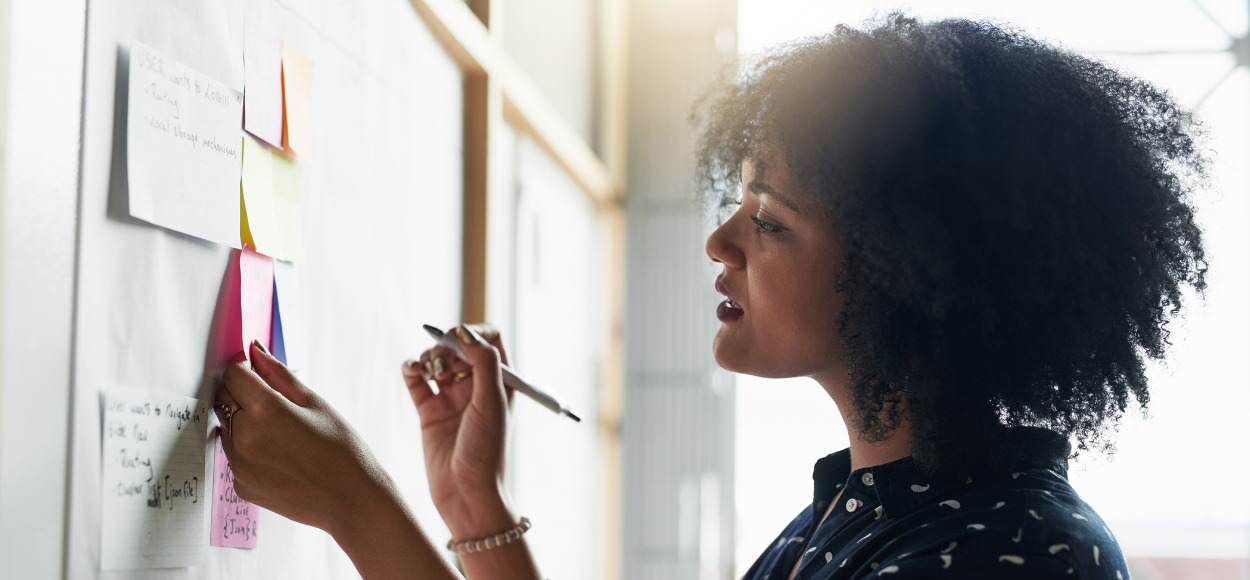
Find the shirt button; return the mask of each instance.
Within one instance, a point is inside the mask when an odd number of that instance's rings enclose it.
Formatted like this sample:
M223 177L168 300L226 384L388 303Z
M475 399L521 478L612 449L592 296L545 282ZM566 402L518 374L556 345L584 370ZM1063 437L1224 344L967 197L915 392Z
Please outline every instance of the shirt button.
M853 512L860 506L860 501L854 498L850 498L846 503L845 509L849 512Z
M870 486L874 485L874 477L872 472L867 472L862 475L862 481L865 486Z

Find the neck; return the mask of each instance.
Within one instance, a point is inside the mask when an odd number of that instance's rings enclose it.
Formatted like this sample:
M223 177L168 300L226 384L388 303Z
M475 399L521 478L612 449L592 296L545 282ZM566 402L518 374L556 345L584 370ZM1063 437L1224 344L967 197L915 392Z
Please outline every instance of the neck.
M859 420L853 407L849 385L850 381L845 373L812 376L831 397L840 412L847 427L850 444L851 470L885 464L911 455L911 432L910 423L905 416L901 418L896 429L883 440L875 441L866 441L858 428Z

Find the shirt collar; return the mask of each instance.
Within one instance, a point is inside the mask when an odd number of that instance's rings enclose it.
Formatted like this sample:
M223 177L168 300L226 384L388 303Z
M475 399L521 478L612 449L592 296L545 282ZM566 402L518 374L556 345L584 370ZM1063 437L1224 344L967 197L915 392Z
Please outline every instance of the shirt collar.
M905 514L948 490L935 483L929 482L916 468L914 459L910 456L876 466L864 467L851 472L850 448L848 447L817 460L813 470L814 488L813 505L823 507L843 487L853 488L855 494L879 498L884 515L895 517ZM974 471L967 484L978 478L990 479L1014 472L1035 468L1050 469L1066 479L1071 446L1066 437L1050 429L1028 426L1005 427L1000 436L995 438L994 448L990 455L994 462Z

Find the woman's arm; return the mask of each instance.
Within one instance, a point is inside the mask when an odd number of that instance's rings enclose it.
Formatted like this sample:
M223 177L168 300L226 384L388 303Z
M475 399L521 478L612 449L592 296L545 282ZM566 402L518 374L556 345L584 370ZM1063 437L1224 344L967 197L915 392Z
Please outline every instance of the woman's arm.
M508 503L503 482L506 439L512 395L503 384L499 363L507 364L507 356L497 331L488 324L458 326L451 331L459 340L459 353L441 345L425 351L418 361L410 360L403 365L402 374L420 418L427 476L435 505L457 541L487 537L517 526L519 519ZM542 578L523 536L519 540L484 551L462 554L461 563L470 580L510 579L523 580ZM431 378L439 385L437 394L429 387Z
M244 362L226 367L223 388L219 390L215 408L223 422L222 442L235 478L235 489L240 497L293 520L326 530L341 545L364 578L411 578L456 579L461 576L447 564L417 524L391 480L353 430L331 406L304 385L257 343L253 343L251 368ZM228 413L222 408L223 403L234 410Z

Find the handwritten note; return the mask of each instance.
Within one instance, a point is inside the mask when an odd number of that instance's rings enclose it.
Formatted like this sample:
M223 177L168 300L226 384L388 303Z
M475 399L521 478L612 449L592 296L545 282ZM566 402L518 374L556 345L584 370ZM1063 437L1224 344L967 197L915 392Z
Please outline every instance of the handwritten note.
M310 114L309 99L311 80L311 64L303 54L285 45L282 49L283 90L284 104L284 120L283 147L299 155L304 155L309 152L311 141L309 121Z
M242 181L249 231L258 251L272 257L291 260L299 259L302 255L302 231L300 219L299 198L300 175L298 166L294 161L280 155L254 138L248 136L244 141Z
M240 212L237 190L241 174L241 145L242 95L223 84L187 67L138 42L131 45L129 57L127 132L128 210L133 217L203 239L239 248Z
M248 549L255 548L257 541L257 531L260 509L255 505L240 498L234 489L234 477L227 460L220 436L214 436L213 508L212 512L210 542L214 546Z
M177 567L195 565L203 554L205 501L205 453L207 410L197 399L126 387L116 386L104 391L104 408L102 458L102 494L101 569L108 570Z
M244 56L245 78L244 128L253 135L278 148L282 148L283 105L280 43L274 38L266 34L264 30L247 27Z

